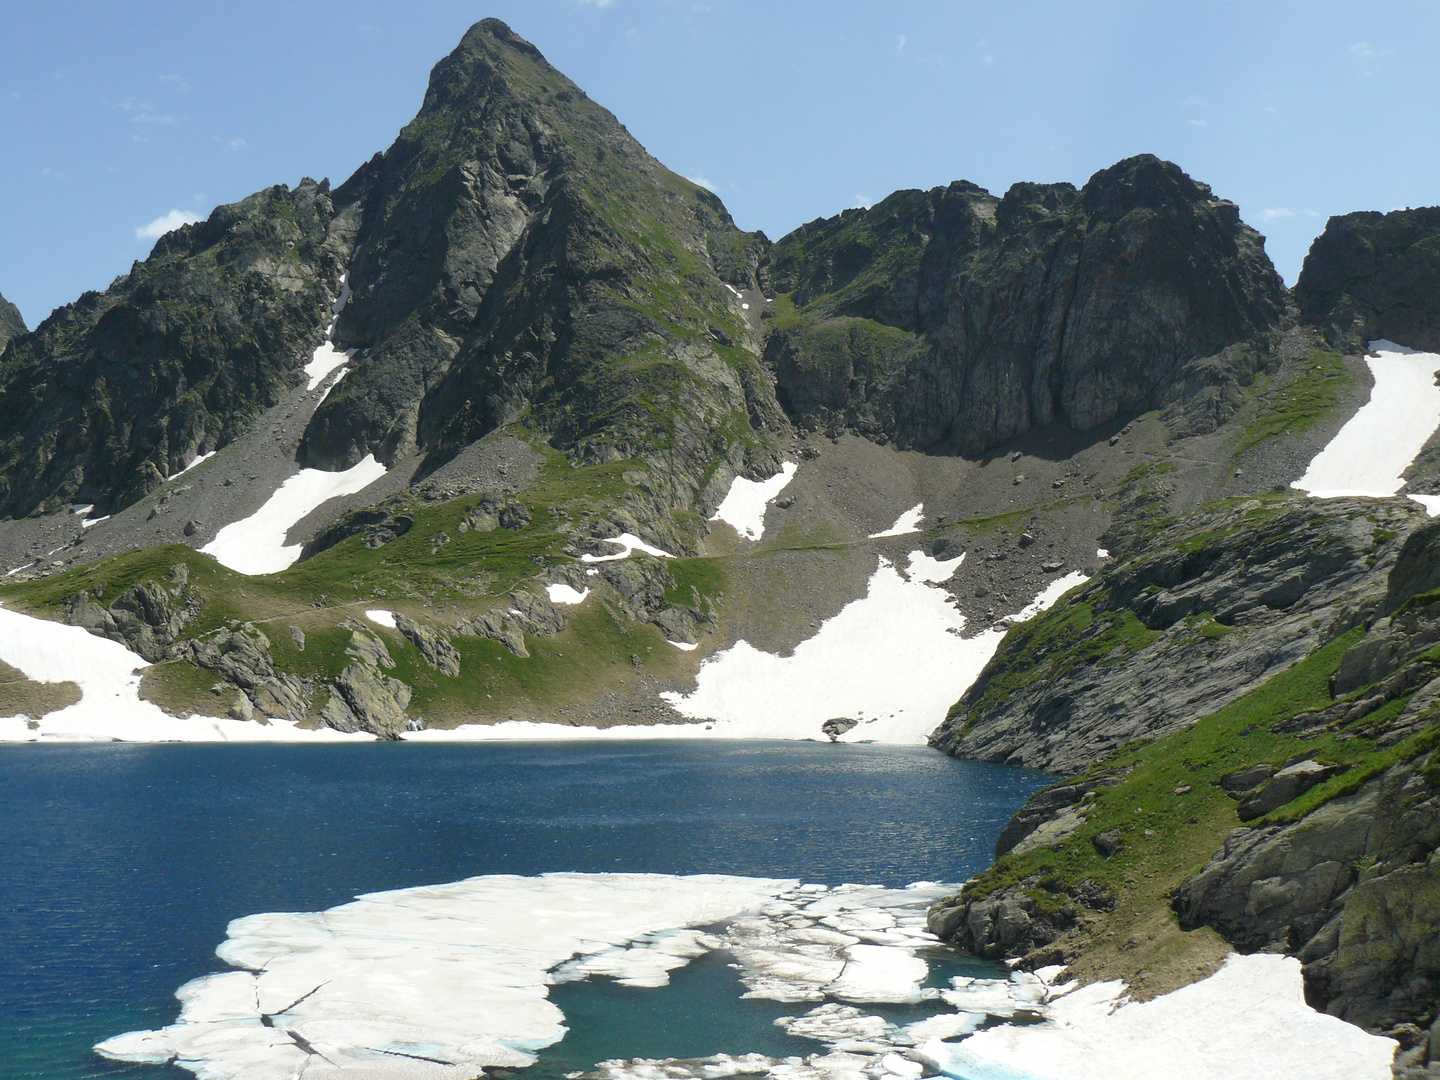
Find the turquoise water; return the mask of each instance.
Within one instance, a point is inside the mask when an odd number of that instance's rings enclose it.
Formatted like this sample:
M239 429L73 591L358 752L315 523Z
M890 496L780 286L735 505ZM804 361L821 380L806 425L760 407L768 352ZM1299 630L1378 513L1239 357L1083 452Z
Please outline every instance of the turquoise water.
M91 1053L93 1043L121 1031L163 1026L177 1015L173 991L187 980L223 967L212 955L231 919L256 912L326 909L364 892L444 882L479 874L578 871L710 872L901 885L917 880L961 880L989 864L995 837L1013 812L1046 778L1044 774L953 760L927 749L797 743L647 742L594 744L283 746L107 745L0 747L0 1078L191 1077L181 1069L109 1063ZM556 988L573 1031L544 1060L577 1068L610 1056L670 1056L767 1050L762 1035L804 1054L815 1047L774 1027L775 1003L735 1003L734 973L717 953L675 973L671 988L637 991L602 981Z

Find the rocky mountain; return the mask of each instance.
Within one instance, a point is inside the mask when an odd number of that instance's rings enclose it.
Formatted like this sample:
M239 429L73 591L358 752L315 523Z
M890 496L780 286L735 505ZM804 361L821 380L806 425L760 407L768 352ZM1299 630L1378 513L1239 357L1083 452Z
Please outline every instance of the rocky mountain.
M776 371L781 399L795 419L820 426L839 425L920 449L978 454L1032 430L1059 423L1080 431L1159 405L1196 365L1237 343L1264 341L1285 316L1286 290L1263 251L1263 238L1240 220L1238 210L1168 162L1142 155L1100 171L1079 191L1067 184L1015 184L1001 199L963 181L927 192L900 191L868 210L855 210L804 226L778 242L761 270L770 288L790 296L767 339L766 357ZM1232 358L1247 379L1255 363L1250 355Z
M0 354L10 339L25 333L27 329L22 315L17 306L0 295Z
M1296 285L1295 295L1305 321L1321 326L1330 342L1349 350L1361 349L1370 339L1385 338L1426 352L1440 349L1440 206L1382 213L1370 211L1332 217L1313 246Z
M994 866L932 910L931 927L964 949L1106 979L1149 997L1211 972L1230 948L1285 950L1300 957L1317 1007L1395 1034L1416 1063L1440 993L1435 952L1440 530L1407 498L1311 498L1291 487L1372 393L1371 338L1435 349L1440 325L1440 210L1333 218L1288 291L1236 208L1176 166L1148 155L1111 166L1081 186L1018 183L999 197L963 181L812 222L774 243L736 226L714 195L668 171L611 116L503 24L477 23L432 74L420 112L388 148L335 188L305 179L226 207L161 239L144 263L0 346L0 597L8 609L80 626L139 655L145 667L136 703L181 726L196 716L396 738L510 720L586 725L768 722L808 738L872 738L911 706L813 704L880 655L896 657L876 678L928 719L911 735L961 756L1052 771L1001 837ZM80 682L39 683L0 665L0 718L42 712L27 731L76 699ZM1440 438L1402 468L1407 494L1440 491ZM700 691L738 656L739 722Z
M131 504L183 468L198 454L233 440L301 379L301 370L321 338L348 249L344 223L337 223L327 187L307 180L292 191L281 185L217 210L205 221L160 237L149 257L103 293L88 293L50 315L33 332L11 342L0 359L0 515L17 516L53 510L70 503L92 503L107 512Z

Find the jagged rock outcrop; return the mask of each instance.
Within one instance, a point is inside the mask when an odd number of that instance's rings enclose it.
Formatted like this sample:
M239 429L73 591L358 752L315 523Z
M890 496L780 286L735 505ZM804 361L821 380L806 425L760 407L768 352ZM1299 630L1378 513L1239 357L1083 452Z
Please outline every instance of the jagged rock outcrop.
M5 348L10 340L27 332L27 328L20 310L17 306L0 295L0 354L3 354Z
M474 618L462 621L455 628L457 633L491 639L501 643L515 655L524 659L530 655L523 637L527 633L543 637L552 637L560 633L566 625L565 613L545 596L521 588L511 593L505 602Z
M398 613L395 617L397 628L419 651L427 664L449 677L458 677L461 670L461 659L459 653L444 634Z
M360 350L349 375L313 416L302 451L309 465L347 467L371 451L384 460L424 450L433 468L478 438L519 416L583 461L644 460L651 472L637 498L652 518L699 501L712 508L737 470L774 468L775 453L761 433L784 422L746 321L722 278L752 288L755 258L736 256L760 242L738 231L717 197L662 167L606 112L499 20L479 22L433 71L421 110L387 152L372 159L334 193L337 206L355 208L361 223L349 281L355 297L339 318L337 341Z
M779 241L761 270L772 290L789 294L794 307L774 315L764 354L776 373L781 402L801 423L850 429L911 447L976 453L1057 421L1082 431L1161 403L1177 382L1213 383L1194 366L1217 356L1248 381L1258 362L1256 351L1231 346L1264 341L1286 314L1286 291L1263 249L1263 238L1239 220L1238 209L1170 163L1144 154L1099 172L1079 191L1067 184L1015 184L1001 200L965 181L927 192L899 191L873 207L810 223Z
M67 609L67 621L92 633L123 644L152 663L167 659L172 648L198 614L202 601L196 590L188 586L188 568L182 563L171 568L169 585L153 580L138 582L125 589L106 606L102 606L92 594L82 593L70 598Z
M1207 924L1244 950L1279 948L1298 955L1304 963L1307 999L1316 1007L1372 1030L1387 1030L1406 1023L1431 1024L1440 993L1440 763L1434 753L1400 764L1364 784L1355 794L1332 800L1293 824L1235 830L1202 872L1184 884L1173 903L1184 929Z
M1070 902L1054 907L1042 905L1033 894L1043 881L1037 877L984 895L966 895L965 891L932 907L927 917L928 929L940 938L973 955L992 960L1031 953L1052 943L1077 922L1083 910L1107 911L1113 908L1114 902L1097 882L1083 881L1067 894Z
M384 674L373 664L361 659L347 666L333 682L331 696L321 710L320 718L328 727L347 733L368 732L386 740L396 740L406 731L415 729L418 725L406 713L412 694L411 688L401 681Z
M954 755L1071 773L1082 772L1112 749L1138 738L1168 734L1210 714L1347 629L1379 616L1387 603L1387 578L1406 535L1424 521L1423 512L1402 503L1272 497L1222 505L1132 538L1133 550L1089 583L1046 614L1011 630L988 665L931 738L931 744Z
M1369 340L1384 338L1421 351L1440 351L1440 206L1383 212L1366 211L1331 217L1308 253L1294 291L1304 321L1317 325L1332 344L1347 351L1363 351Z
M300 721L308 714L310 703L307 684L294 675L277 673L267 636L256 627L247 624L234 629L223 628L203 637L186 641L178 657L202 668L213 671L243 693L231 713L238 718L253 719L256 712L268 717Z
M321 338L349 246L344 222L337 223L327 186L306 180L293 190L280 185L214 211L207 220L161 236L148 258L101 293L88 292L6 347L0 370L0 516L19 516L71 502L93 503L102 514L130 505L204 452L228 443L300 381L304 365Z

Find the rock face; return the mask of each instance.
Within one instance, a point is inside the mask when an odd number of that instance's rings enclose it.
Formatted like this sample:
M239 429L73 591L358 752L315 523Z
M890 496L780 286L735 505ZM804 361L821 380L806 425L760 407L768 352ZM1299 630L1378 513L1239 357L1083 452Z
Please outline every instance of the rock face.
M8 345L0 369L0 516L19 516L71 502L93 503L104 514L132 503L191 462L198 453L226 444L297 383L322 335L348 248L326 187L307 180L292 191L280 185L214 211L208 220L161 236L148 258L102 293L87 293Z
M1323 234L1314 241L1294 290L1304 320L1318 325L1333 344L1349 351L1362 350L1370 339L1385 338L1421 351L1440 351L1440 206L1388 212L1359 212L1330 218Z
M475 440L520 415L582 461L645 460L661 473L654 490L657 510L690 505L720 465L714 502L735 472L753 464L769 467L775 454L755 432L783 422L751 332L726 284L754 288L754 262L735 255L765 242L737 230L717 197L664 168L610 115L502 23L485 19L434 69L421 110L385 154L376 156L334 193L337 206L354 207L361 222L349 282L354 294L336 329L339 343L361 350L351 373L313 416L302 451L307 463L324 468L348 467L371 451L384 461L423 450L434 468Z
M331 696L321 711L321 719L327 726L343 732L351 733L365 731L387 740L397 740L402 733L416 727L405 711L410 702L411 690L405 683L385 675L372 665L361 661L349 664L333 683Z
M762 270L770 288L790 295L796 310L775 315L766 348L786 410L805 424L847 427L911 447L976 453L1057 421L1082 431L1160 403L1176 381L1208 382L1189 369L1233 345L1262 338L1281 322L1286 289L1263 251L1263 238L1240 221L1237 208L1169 163L1145 154L1099 172L1079 191L1066 184L1016 184L1000 199L965 181L928 192L899 191L876 206L808 224L778 242ZM1244 350L1227 354L1228 365L1253 366L1254 356Z
M1168 734L1225 705L1348 627L1380 616L1388 603L1387 578L1407 534L1424 520L1422 513L1396 503L1284 498L1227 505L1133 537L1131 558L1117 549L1115 564L1045 615L1011 630L980 676L930 739L932 744L954 755L1071 773L1081 772L1114 748L1138 738ZM1413 577L1419 554L1396 571Z
M1092 881L1081 882L1070 897L1071 902L1054 909L1043 908L1031 894L1041 879L1034 878L984 896L969 897L963 893L947 902L943 901L931 909L927 918L928 928L940 938L971 954L991 960L1030 953L1052 943L1066 930L1075 925L1082 908L1095 911L1107 911L1115 906L1104 889Z
M1350 796L1333 800L1294 824L1236 831L1200 874L1186 882L1173 902L1184 929L1208 924L1242 949L1282 948L1303 960L1307 997L1311 1004L1371 1030L1388 1030L1405 1023L1431 1022L1440 992L1440 793L1440 763L1433 754L1394 767Z
M198 614L201 599L187 587L188 571L182 563L173 568L171 585L152 580L137 583L125 590L106 607L88 594L79 594L71 598L68 605L67 620L71 625L81 626L91 633L119 642L153 663L167 658L171 648Z
M185 642L183 658L196 666L213 671L241 692L230 715L243 719L254 719L255 714L298 721L304 719L310 707L306 684L293 675L276 673L268 639L258 628L247 624L236 629L222 629L202 638Z
M10 340L27 332L23 317L18 307L0 295L0 355Z

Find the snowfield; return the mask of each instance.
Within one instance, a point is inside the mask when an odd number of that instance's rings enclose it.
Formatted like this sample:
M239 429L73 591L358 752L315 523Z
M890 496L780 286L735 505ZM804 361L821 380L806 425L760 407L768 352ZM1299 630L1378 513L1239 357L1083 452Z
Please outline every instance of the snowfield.
M1413 351L1385 339L1369 342L1374 355L1366 358L1375 382L1370 398L1311 462L1305 474L1290 485L1320 499L1351 496L1382 498L1394 496L1405 485L1402 475L1440 424L1440 389L1435 382L1440 355ZM1433 516L1440 511L1440 496L1411 496Z
M760 483L736 476L729 491L710 520L727 522L740 536L752 541L760 541L764 532L764 519L768 503L779 495L795 476L798 467L795 463L786 461L776 475Z
M195 715L188 718L173 717L139 696L140 670L149 665L145 659L120 644L96 636L81 628L31 617L0 607L0 658L36 682L76 682L82 693L81 701L36 720L33 728L25 716L0 718L0 742L29 741L350 741L372 741L369 734L347 735L331 729L305 730L285 720L272 720L267 724Z
M303 518L330 499L359 492L385 475L387 470L370 454L353 467L340 473L306 468L288 478L254 514L223 527L212 541L200 549L231 569L248 576L275 573L290 567L299 559L303 545L286 545L285 540L290 529Z

